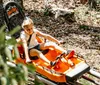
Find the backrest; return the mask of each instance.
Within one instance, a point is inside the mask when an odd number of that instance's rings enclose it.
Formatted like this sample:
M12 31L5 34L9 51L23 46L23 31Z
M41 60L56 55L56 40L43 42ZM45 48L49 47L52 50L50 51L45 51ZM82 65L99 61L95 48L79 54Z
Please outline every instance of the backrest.
M3 7L4 7L5 21L7 25L8 29L8 31L10 31L14 29L15 27L19 25L20 27L25 17L25 15L22 9L18 3L13 1L9 1L5 3L4 3ZM19 32L16 32L13 36L16 38L18 38L20 34L20 30Z

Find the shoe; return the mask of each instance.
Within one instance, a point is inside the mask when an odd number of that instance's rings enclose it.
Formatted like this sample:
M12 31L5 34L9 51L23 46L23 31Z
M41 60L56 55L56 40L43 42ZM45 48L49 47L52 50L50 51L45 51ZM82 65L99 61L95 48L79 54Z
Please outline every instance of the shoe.
M68 53L64 52L62 53L63 57L66 57L68 55L66 54Z
M56 62L55 61L51 61L50 64L51 66L55 66Z
M32 63L32 61L28 59L27 58L26 63Z
M68 63L68 65L69 63L71 67L74 67L75 65L69 58Z
M62 58L63 57L61 56L66 57L67 53L66 55L66 52L63 52L63 53L57 56L56 60L57 60Z

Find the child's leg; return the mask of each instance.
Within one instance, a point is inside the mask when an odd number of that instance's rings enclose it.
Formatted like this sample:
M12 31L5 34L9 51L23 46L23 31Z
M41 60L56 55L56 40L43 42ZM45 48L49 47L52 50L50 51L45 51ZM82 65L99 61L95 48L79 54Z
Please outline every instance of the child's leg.
M50 64L50 61L39 51L35 49L31 49L29 53L30 53L30 56L37 56L42 59L46 62Z
M50 48L52 48L56 50L61 53L65 52L66 53L68 52L61 47L56 44L51 42L48 42L46 43L41 44L40 48L43 50Z
M26 60L26 64L27 63L31 62L30 58L26 56L25 55Z

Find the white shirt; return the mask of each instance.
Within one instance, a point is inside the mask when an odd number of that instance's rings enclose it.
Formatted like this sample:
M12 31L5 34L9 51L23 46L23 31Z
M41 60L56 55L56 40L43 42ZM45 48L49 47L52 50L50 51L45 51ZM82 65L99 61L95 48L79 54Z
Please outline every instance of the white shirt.
M38 30L34 29L33 28L34 33L32 35L29 43L29 47L35 46L39 44L36 38L36 35ZM27 34L23 31L22 30L20 37L21 39L25 39L27 42L28 40L30 36L30 35Z

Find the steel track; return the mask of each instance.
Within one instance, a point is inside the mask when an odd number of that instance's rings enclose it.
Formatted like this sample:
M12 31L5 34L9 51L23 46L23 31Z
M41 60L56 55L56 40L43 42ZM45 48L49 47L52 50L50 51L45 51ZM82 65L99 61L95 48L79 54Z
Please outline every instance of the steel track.
M34 83L35 78L36 78L47 85L84 85L82 84L79 82L78 83L76 79L76 81L71 81L64 83L60 83L52 81L39 74L36 72L35 71L33 75L33 73L29 73L29 81L33 83ZM88 81L90 81L90 82L95 84L96 85L100 85L100 82L98 82L93 79L88 77L89 76L83 75L80 77ZM86 74L89 74L97 78L98 79L100 79L100 73L97 72L92 70L92 69ZM15 63L7 62L8 65L12 67L16 67L16 64ZM97 76L97 74L98 74L98 75ZM28 85L29 85L29 84L28 83Z

